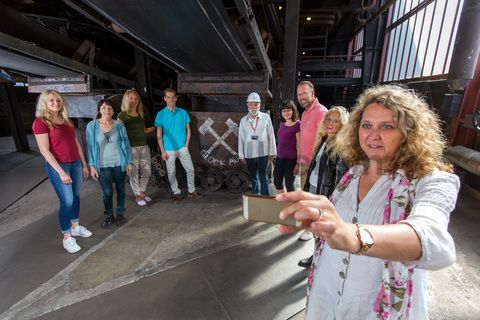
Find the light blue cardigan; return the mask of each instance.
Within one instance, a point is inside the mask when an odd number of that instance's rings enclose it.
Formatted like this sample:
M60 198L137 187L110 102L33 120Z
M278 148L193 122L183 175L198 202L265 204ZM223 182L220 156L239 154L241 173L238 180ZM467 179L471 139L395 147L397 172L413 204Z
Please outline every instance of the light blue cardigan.
M88 154L88 166L94 166L98 173L100 172L100 147L97 142L96 138L100 129L99 120L95 119L88 123L86 131L86 135ZM114 121L114 127L117 127L120 137L119 144L118 148L120 152L122 171L126 171L127 164L133 163L131 148L126 130L123 124L117 121Z

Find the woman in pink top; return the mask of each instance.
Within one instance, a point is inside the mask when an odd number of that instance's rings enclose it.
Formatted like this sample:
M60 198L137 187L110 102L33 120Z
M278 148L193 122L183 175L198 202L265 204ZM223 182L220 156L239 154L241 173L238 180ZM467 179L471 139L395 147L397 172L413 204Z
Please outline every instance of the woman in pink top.
M79 215L80 191L83 179L88 177L89 173L82 149L76 137L74 125L69 118L62 96L54 90L47 90L39 95L36 111L36 118L33 123L32 127L40 152L45 159L46 170L50 181L60 201L59 218L61 230L63 237L63 247L70 253L75 253L81 249L72 236L88 237L93 234L84 227L79 225Z

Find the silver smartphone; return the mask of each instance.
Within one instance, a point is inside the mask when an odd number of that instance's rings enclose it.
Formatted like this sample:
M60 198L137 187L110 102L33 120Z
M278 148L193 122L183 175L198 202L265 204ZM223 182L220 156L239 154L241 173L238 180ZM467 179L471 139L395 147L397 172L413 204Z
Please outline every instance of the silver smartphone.
M280 224L289 226L300 227L301 225L301 221L297 221L291 216L284 220L279 219L279 214L282 209L292 204L293 203L287 202L278 202L274 197L270 196L248 195L243 195L243 215L245 219L256 221L269 223L274 224Z

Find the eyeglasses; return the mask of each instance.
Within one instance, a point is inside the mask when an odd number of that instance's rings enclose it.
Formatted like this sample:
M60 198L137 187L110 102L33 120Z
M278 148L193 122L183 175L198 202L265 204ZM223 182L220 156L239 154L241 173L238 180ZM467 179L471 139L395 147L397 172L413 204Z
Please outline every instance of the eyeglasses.
M106 143L110 143L111 142L110 137L110 132L104 132L104 136L106 141L108 142Z

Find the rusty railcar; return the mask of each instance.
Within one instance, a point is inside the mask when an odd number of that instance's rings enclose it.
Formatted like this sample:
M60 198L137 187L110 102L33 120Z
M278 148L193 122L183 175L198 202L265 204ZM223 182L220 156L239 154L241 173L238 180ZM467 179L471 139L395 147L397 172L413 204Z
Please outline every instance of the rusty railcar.
M189 149L193 160L199 182L205 190L214 191L225 188L232 192L244 193L249 187L249 176L247 168L238 158L238 128L241 118L247 113L246 98L249 93L256 92L262 96L262 110L265 111L266 101L271 102L271 94L268 88L269 79L268 73L260 72L261 73L180 74L178 78L178 93L183 98L187 97L190 105L186 107L190 113L192 135ZM157 155L153 160L154 174L157 186L163 186L166 180L164 166ZM180 101L179 106L185 107Z

